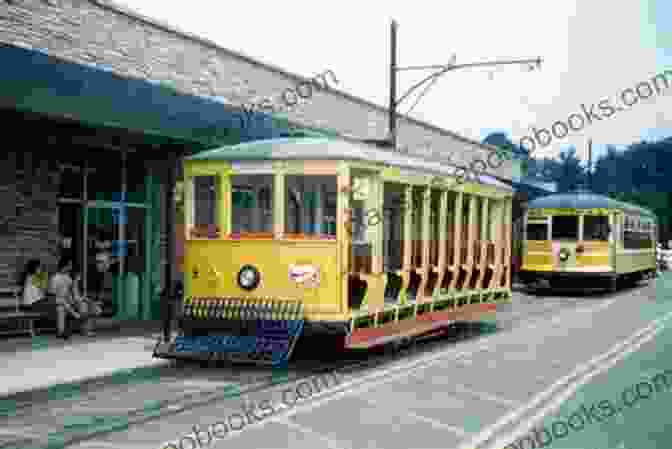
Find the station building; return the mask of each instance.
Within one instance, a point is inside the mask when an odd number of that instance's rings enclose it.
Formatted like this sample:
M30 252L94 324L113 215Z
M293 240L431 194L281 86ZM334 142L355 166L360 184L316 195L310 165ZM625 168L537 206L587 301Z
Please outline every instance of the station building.
M87 288L87 275L100 251L109 249L118 262L106 281L106 291L121 305L114 317L130 319L160 319L160 291L180 277L179 186L181 157L198 151L248 141L288 136L325 135L377 140L385 137L388 116L385 108L339 91L336 85L314 90L313 96L280 117L259 112L249 121L239 105L259 100L261 94L275 97L307 79L226 49L210 42L102 0L0 0L0 115L5 143L0 168L0 292L15 286L27 260L38 257L52 273L60 255L71 254ZM399 117L399 145L411 148L429 147L446 150L454 164L465 166L477 158L485 159L493 148L408 117ZM513 167L507 161L492 176L510 181ZM316 68L317 74L329 68Z

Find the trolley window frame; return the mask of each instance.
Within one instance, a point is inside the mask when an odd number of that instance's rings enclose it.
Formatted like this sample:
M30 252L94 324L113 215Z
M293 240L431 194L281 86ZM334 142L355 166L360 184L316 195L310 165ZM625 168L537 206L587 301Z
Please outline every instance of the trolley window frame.
M550 222L550 217L539 218L537 217L528 217L525 223L524 234L523 238L527 241L529 240L534 241L549 241L551 236L550 233L551 229ZM544 225L546 228L545 232L546 238L542 240L533 240L529 239L528 227L531 225Z

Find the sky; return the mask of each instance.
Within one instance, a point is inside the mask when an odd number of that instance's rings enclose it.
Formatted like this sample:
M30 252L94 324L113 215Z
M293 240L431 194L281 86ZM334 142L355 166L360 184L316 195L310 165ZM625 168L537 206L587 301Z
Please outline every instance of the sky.
M553 157L570 145L576 146L578 157L586 159L588 138L593 140L593 157L604 153L606 143L620 147L642 140L658 140L672 135L672 102L672 2L661 0L510 0L502 3L489 0L449 1L346 1L327 3L299 0L255 2L135 0L115 0L133 10L208 39L221 46L309 78L330 68L338 78L338 89L386 107L389 89L390 20L398 21L398 66L449 64L454 53L457 64L496 60L543 58L541 70L528 71L527 67L507 66L452 71L440 78L411 112L410 116L479 141L495 130L507 133L514 142L532 133L531 127L550 129L555 120L567 122L568 116L593 106L599 114L599 101L609 98L611 105L619 105L621 92L651 79L668 68L670 86L628 108L583 126L574 118L575 131L569 130L564 138L552 137L550 144L535 151L535 157ZM397 83L399 95L431 72L408 71L399 73ZM399 107L404 114L416 100L413 96ZM564 134L560 124L556 134ZM643 96L651 95L642 87Z

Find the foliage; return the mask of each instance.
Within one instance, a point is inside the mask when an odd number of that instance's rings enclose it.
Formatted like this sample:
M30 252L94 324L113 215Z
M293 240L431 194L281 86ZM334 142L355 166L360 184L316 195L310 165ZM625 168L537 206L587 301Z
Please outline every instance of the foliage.
M655 142L641 142L632 144L620 150L611 145L607 145L607 153L597 158L594 163L591 177L586 163L577 158L575 147L562 152L558 158L540 160L531 158L528 162L528 172L540 175L544 180L558 182L558 192L566 192L577 186L584 185L589 187L593 192L611 197L618 200L638 205L651 210L656 214L661 225L659 234L664 241L672 238L672 137ZM492 133L483 142L511 149L516 147L504 133Z

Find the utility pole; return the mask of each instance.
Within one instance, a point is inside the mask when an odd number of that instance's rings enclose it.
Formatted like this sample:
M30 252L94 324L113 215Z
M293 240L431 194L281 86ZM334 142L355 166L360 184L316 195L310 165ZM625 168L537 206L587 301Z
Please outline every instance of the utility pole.
M455 55L453 55L450 63L441 65L397 67L397 35L398 23L392 19L390 31L390 64L389 68L390 84L389 113L389 134L387 140L392 147L393 152L397 150L397 107L413 92L427 82L431 82L420 95L414 106L419 100L438 79L447 72L464 68L489 66L510 65L528 65L532 71L535 67L540 68L542 61L541 57L534 59L491 61L463 64L455 64ZM401 96L401 98L397 99L397 83L396 77L398 72L409 70L433 70L435 72L416 83Z
M588 174L589 184L588 186L590 191L592 192L593 188L592 164L592 139L588 139Z
M389 124L389 135L390 141L393 151L396 151L396 135L396 108L397 104L396 99L396 79L397 65L396 61L397 49L397 29L398 25L396 21L392 19L390 30L390 47L391 51L390 56L390 69L389 73L390 79Z

